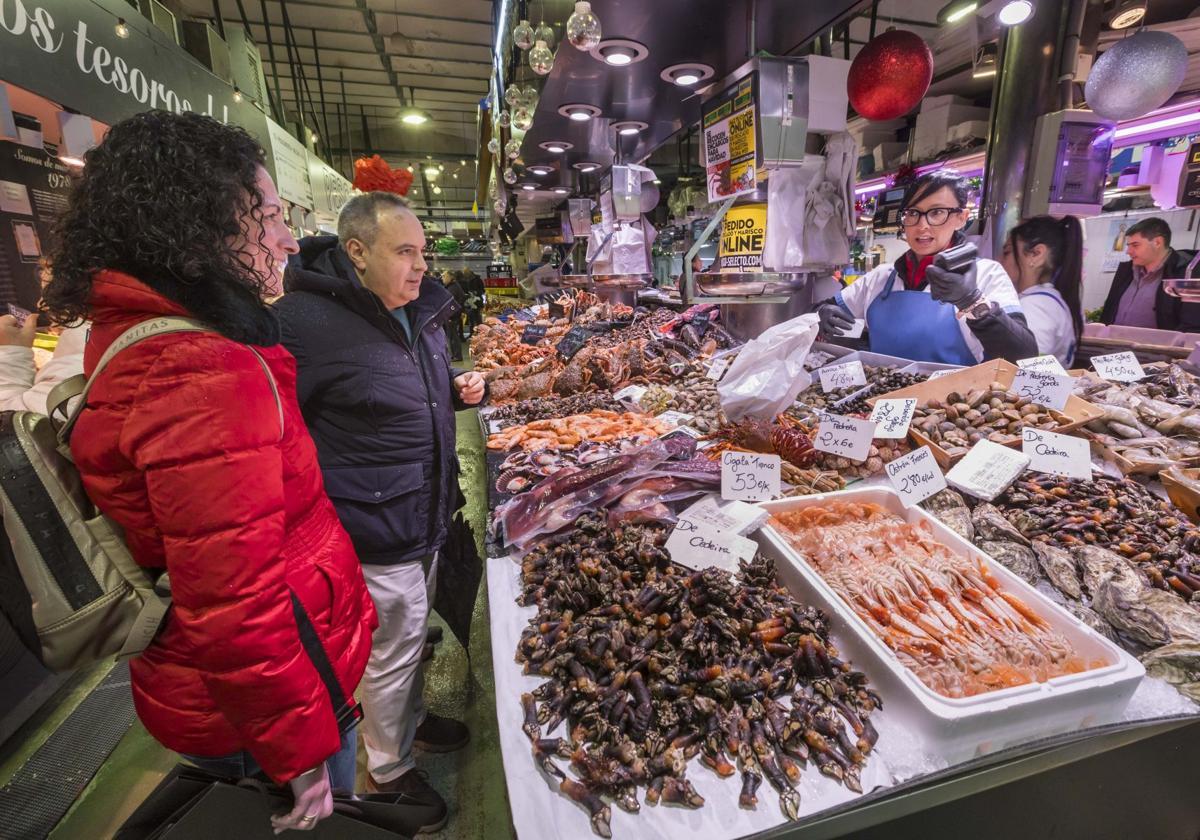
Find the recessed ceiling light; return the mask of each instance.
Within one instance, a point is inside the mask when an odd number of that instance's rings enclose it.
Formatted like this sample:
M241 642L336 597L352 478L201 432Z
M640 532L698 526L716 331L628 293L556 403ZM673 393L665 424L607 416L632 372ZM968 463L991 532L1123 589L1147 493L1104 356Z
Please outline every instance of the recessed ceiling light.
M690 87L713 77L714 71L711 66L699 63L682 63L667 67L660 74L661 79L683 87Z
M649 49L644 45L638 42L626 39L604 39L590 52L593 56L611 66L624 67L644 60L649 54Z
M407 108L401 114L400 120L404 123L411 126L419 126L424 124L429 121L428 115L418 109L412 108Z
M553 168L545 165L534 165L527 168L530 172L536 175L541 176L547 175L553 172Z
M552 140L540 143L539 147L554 154L560 154L573 148L573 144L565 141Z
M579 103L572 103L561 106L558 110L560 114L569 118L572 120L582 122L598 116L602 113L596 106Z
M554 188L554 193L562 195L569 194L570 191L566 188L562 187Z
M600 164L587 161L583 161L573 164L573 167L581 172L586 173L592 172L600 167Z
M635 120L625 120L623 121L617 121L612 123L612 127L619 134L623 136L628 136L635 135L648 127L647 123Z
M522 189L526 191L534 191L537 187L533 184L522 184Z
M941 8L936 16L939 23L954 23L964 18L978 9L979 3L974 0L953 0Z

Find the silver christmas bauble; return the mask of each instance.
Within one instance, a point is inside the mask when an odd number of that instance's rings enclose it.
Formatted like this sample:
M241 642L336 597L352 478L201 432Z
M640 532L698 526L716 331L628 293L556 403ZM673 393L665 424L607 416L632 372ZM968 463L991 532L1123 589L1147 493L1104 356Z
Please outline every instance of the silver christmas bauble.
M1139 117L1161 106L1178 90L1187 72L1188 50L1180 39L1166 32L1142 30L1122 40L1106 51L1096 62L1085 84L1086 103L1098 116L1117 121Z

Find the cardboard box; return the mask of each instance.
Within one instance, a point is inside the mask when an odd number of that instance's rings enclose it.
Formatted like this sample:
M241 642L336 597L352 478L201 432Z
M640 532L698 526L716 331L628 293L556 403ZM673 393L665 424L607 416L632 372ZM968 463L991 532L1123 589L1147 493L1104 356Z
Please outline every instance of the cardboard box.
M809 68L808 93L809 97L808 132L836 133L846 131L848 108L848 95L847 82L851 61L819 56L808 56L806 60Z
M893 169L898 159L903 157L908 151L908 143L899 143L891 142L877 145L872 150L872 156L875 172Z
M977 121L987 122L989 115L989 109L953 103L931 109L923 108L917 119L913 152L915 160L919 160L930 157L944 150L950 141L950 129L964 122Z
M956 392L965 395L974 390L989 388L994 381L1007 388L1011 386L1018 368L1006 360L993 360L957 372L944 375L932 380L869 399L868 404L873 406L877 400L917 397L919 407L932 399L944 400L949 393ZM1104 411L1072 394L1062 412L1070 421L1052 430L1057 433L1067 433L1103 416ZM928 445L942 469L947 469L962 457L951 457L946 451L914 428L910 428L910 437L915 441L917 446ZM1018 434L1013 441L1004 445L1019 448L1022 440Z

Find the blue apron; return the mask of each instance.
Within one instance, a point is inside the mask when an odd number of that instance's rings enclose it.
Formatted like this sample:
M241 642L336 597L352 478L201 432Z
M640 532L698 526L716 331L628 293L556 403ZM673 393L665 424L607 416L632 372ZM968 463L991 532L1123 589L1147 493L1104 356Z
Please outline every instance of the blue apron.
M1054 300L1063 308L1069 323L1071 323L1073 328L1074 322L1071 313L1067 305L1060 295L1046 291L1032 290L1025 294L1030 296L1035 295L1045 296ZM1073 361L1076 348L1076 343L1074 338L1072 338L1068 348L1066 365L1070 365Z
M870 351L912 360L967 366L977 365L978 361L966 343L959 325L956 308L950 304L934 300L927 291L893 290L897 274L894 268L883 289L870 304L866 313L867 326L870 332Z

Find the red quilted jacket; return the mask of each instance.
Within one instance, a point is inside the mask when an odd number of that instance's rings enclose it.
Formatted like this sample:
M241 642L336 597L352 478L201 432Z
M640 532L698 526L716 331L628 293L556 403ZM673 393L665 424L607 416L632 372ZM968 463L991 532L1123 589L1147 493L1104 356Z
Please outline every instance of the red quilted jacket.
M324 491L316 454L295 398L295 363L282 345L257 348L273 372L285 410L282 442L276 404L264 370L248 347L215 333L173 333L145 340L119 354L101 376L72 435L71 448L89 497L124 529L129 548L140 565L168 570L174 604L156 641L131 664L134 704L149 733L171 750L202 756L220 756L247 749L268 775L280 784L320 763L339 749L339 723L355 713L353 695L367 662L377 618L354 549ZM85 352L85 370L90 373L107 347L127 328L155 316L189 314L180 306L128 275L105 270L97 275L92 292L93 327Z

